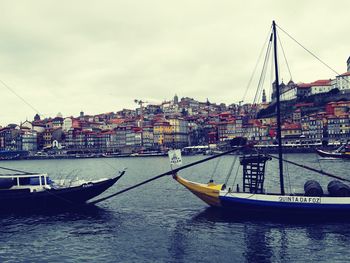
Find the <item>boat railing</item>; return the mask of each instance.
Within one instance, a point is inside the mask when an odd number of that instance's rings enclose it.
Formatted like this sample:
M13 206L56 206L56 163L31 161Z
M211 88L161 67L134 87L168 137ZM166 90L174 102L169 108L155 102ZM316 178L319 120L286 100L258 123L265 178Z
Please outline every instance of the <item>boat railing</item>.
M51 181L48 175L49 174L4 174L0 176L0 189L9 189L13 187L16 188L37 188L37 190L41 189L48 188L50 187Z

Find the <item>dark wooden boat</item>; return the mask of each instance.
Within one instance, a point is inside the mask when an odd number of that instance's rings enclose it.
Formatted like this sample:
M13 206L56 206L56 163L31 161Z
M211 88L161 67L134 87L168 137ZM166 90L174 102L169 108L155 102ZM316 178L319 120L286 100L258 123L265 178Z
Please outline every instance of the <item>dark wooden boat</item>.
M119 175L113 178L109 178L87 181L83 180L75 181L69 181L61 180L56 182L51 180L47 174L10 174L0 176L0 212L7 211L21 211L44 210L42 209L52 210L60 208L72 208L83 205L89 200L99 195L115 184L123 175L126 172L122 171Z
M346 159L350 159L350 150L348 147L348 145L343 145L334 151L325 151L320 149L316 149L317 154L322 157L327 158L333 158Z

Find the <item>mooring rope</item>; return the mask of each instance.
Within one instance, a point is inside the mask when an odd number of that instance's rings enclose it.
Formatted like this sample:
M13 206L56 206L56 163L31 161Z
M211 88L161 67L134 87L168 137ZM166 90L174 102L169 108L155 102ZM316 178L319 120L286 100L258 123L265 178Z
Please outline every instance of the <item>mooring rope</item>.
M226 186L231 175L233 169L235 165L238 158L238 156L236 155L233 160L230 167L225 180L224 183L225 187Z
M88 205L92 204L92 205L106 200L123 193L148 183L161 178L168 175L172 175L177 173L179 171L199 164L228 154L237 151L242 148L242 146L213 156L191 163L178 168L173 169L156 176L139 183L133 186L124 189L115 193L88 203L87 202Z
M350 182L350 179L343 178L330 173L326 172L325 171L316 169L305 165L299 164L289 160L283 159L282 159L284 162L289 163L302 168L318 173L329 177L344 181L349 182ZM275 159L279 159L278 157L268 154L266 155L268 156Z
M20 170L8 168L6 167L0 167L0 169L1 169L14 172L19 172L23 174L32 175L37 174L39 173L34 173Z
M213 171L211 176L209 180L209 182L213 180L214 175L215 175L219 164L221 159L219 158L216 163Z

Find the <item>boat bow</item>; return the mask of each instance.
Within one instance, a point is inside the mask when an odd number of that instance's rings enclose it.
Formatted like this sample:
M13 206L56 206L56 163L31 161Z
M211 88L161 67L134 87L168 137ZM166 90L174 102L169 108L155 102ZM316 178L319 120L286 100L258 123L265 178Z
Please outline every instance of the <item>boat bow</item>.
M174 179L185 187L202 200L208 204L212 206L221 206L221 205L219 197L220 190L222 189L223 185L224 184L216 184L212 182L207 183L209 184L198 183L187 180L182 177L175 174L173 177Z

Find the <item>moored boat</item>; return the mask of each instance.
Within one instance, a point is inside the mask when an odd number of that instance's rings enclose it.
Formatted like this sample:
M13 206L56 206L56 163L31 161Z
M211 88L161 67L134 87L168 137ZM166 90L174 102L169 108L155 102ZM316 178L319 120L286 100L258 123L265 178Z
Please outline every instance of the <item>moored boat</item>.
M265 163L270 160L272 156L260 154L252 154L243 156L239 161L243 167L243 178L241 186L238 183L235 188L227 188L225 184L216 184L211 180L206 184L198 183L190 181L174 173L173 178L188 189L198 197L211 206L222 208L226 210L240 215L244 214L248 214L253 218L262 216L291 217L297 217L301 219L317 215L318 218L328 219L339 216L346 219L350 212L350 187L342 182L333 180L329 183L327 188L328 192L324 192L321 186L315 181L307 181L304 185L304 193L285 194L284 185L283 160L281 129L280 94L280 89L277 57L277 44L276 25L273 20L271 36L269 42L274 48L273 52L274 56L276 95L276 111L278 152L279 180L280 192L267 192L264 187L265 173ZM302 165L298 166L344 181L350 182L350 180L336 176Z
M131 154L130 157L160 157L167 156L167 153L166 152L152 151L143 151L145 152L140 152Z
M114 153L105 153L107 154L103 154L100 156L107 158L117 158L126 157L130 157L130 154Z
M125 171L123 171L113 178L107 178L95 180L79 180L75 181L69 180L63 180L55 181L51 180L47 174L22 173L1 175L0 178L0 211L27 211L47 209L48 210L53 210L59 208L71 208L83 205L89 200L99 195L115 184L123 175Z
M250 189L241 191L237 191L237 189L226 189L225 184L218 184L211 182L204 184L189 181L178 175L174 175L174 179L184 186L194 194L209 205L215 207L221 208L241 215L250 215L258 217L263 216L276 216L280 217L287 216L318 216L324 219L328 219L336 217L350 215L350 197L349 192L339 194L333 193L314 195L309 195L306 193L293 194L267 193Z
M350 149L348 145L346 144L341 146L340 147L333 151L327 151L320 149L316 149L317 154L322 157L330 158L345 159L350 159Z

